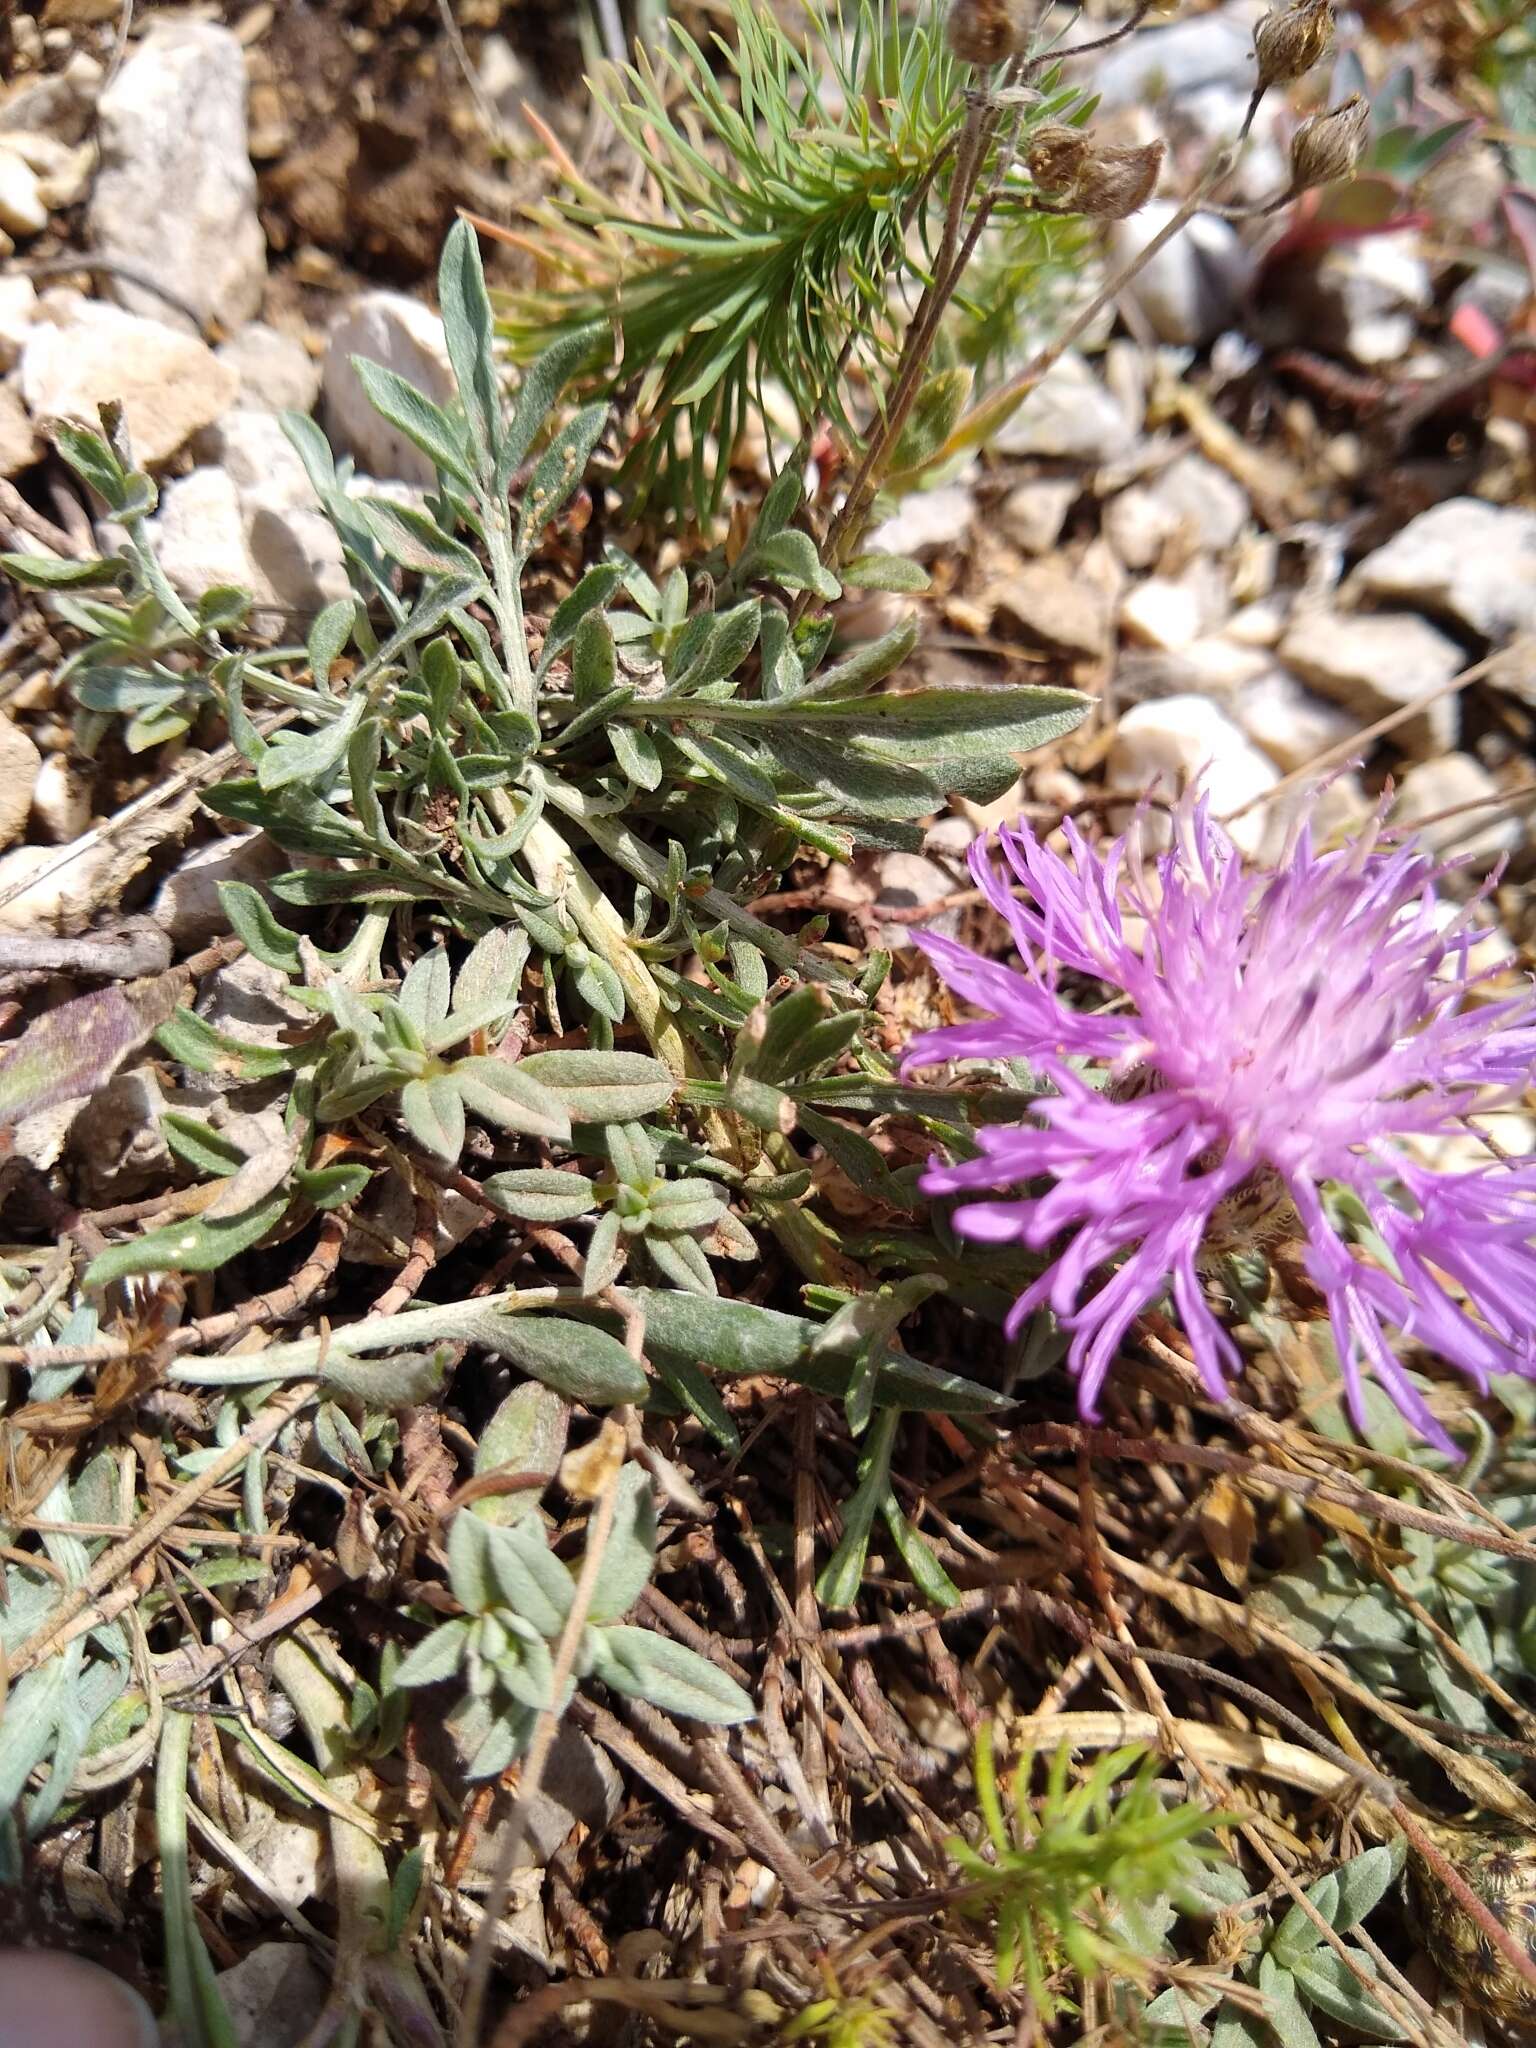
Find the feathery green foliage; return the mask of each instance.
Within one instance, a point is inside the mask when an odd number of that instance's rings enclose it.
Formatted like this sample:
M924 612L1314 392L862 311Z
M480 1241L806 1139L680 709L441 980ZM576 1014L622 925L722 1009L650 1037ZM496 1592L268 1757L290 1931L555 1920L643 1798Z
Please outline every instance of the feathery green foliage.
M804 420L823 408L842 418L841 371L845 339L867 365L887 355L900 332L891 284L924 275L919 242L930 217L921 202L944 185L945 158L965 118L961 71L946 49L935 12L903 25L885 0L860 0L846 20L841 1L805 0L808 36L800 43L756 0L730 0L734 38L713 37L714 54L736 81L733 92L713 72L709 55L675 23L671 47L601 76L596 95L654 182L659 215L616 217L611 200L563 164L569 189L534 212L537 255L561 274L555 289L514 295L502 302L502 331L524 360L564 336L585 335L591 364L613 382L640 379L637 404L661 426L644 444L639 463L646 484L690 447L691 492L696 505L718 500L726 465L705 461L706 436L727 450L740 432L761 378L783 384ZM616 328L620 358L610 369L606 353Z
M1104 1755L1077 1786L1069 1786L1070 1754L1064 1747L1051 1760L1045 1791L1037 1807L1029 1796L1031 1756L1022 1759L1014 1775L1012 1822L1006 1817L997 1782L992 1723L978 1729L974 1757L975 1795L991 1852L990 1858L961 1838L950 1840L946 1850L970 1884L961 1910L992 1922L999 1983L1022 1981L1036 2009L1049 2018L1060 2008L1049 1979L1064 1964L1082 1978L1113 1968L1140 1975L1144 1961L1111 1926L1114 1918L1188 1886L1206 1864L1219 1860L1218 1852L1194 1839L1225 1819L1189 1801L1167 1806L1157 1788L1158 1758L1132 1745Z

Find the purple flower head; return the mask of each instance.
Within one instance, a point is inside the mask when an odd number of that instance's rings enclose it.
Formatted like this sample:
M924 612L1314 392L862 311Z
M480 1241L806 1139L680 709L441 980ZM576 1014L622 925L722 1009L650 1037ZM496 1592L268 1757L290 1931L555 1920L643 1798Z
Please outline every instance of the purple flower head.
M1175 812L1173 849L1147 865L1139 852L1140 822L1100 854L1068 823L1065 859L1026 832L1000 831L1001 871L986 840L969 857L975 882L1011 927L1022 965L1013 969L929 932L917 937L946 983L988 1016L915 1038L905 1064L1021 1058L1052 1086L1024 1125L982 1127L975 1159L929 1166L924 1191L966 1197L953 1216L962 1236L1050 1252L1050 1265L1014 1304L1009 1330L1046 1303L1071 1333L1069 1360L1090 1418L1125 1332L1142 1309L1169 1294L1208 1390L1219 1399L1241 1356L1207 1302L1201 1276L1223 1253L1284 1237L1305 1239L1307 1271L1327 1301L1351 1414L1364 1427L1363 1374L1371 1373L1425 1438L1449 1445L1387 1341L1389 1327L1421 1343L1485 1390L1490 1373L1536 1370L1536 1160L1499 1161L1466 1172L1429 1171L1411 1141L1456 1133L1491 1085L1518 1092L1536 1060L1533 997L1469 1005L1471 932L1465 914L1442 929L1432 861L1412 843L1385 851L1374 835L1319 855L1303 829L1273 873L1251 874L1202 799ZM1121 991L1122 999L1094 1012L1072 1008L1058 991L1063 969ZM1354 1195L1369 1221L1353 1243L1336 1224L1339 1191Z

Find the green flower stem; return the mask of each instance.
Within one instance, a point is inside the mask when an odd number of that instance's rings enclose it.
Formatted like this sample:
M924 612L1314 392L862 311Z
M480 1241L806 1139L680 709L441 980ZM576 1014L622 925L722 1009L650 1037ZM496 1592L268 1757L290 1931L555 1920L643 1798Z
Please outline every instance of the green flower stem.
M336 1988L355 1991L356 2007L335 2039L346 2042L357 2039L362 2010L384 2003L408 2016L413 2039L437 2043L442 2037L424 1988L408 1955L390 1950L391 1881L384 1854L372 1835L332 1807L328 1816L339 1918ZM279 1642L272 1656L273 1674L300 1719L313 1754L330 1788L355 1804L361 1788L349 1761L347 1700L300 1645L290 1638ZM370 1978L388 1978L388 1986L368 1984Z
M161 1869L162 1903L170 2013L179 2038L190 2048L237 2048L236 2037L195 1919L188 1868L187 1783L192 1725L191 1715L172 1710L164 1716L155 1776L155 1821Z
M663 898L668 890L665 861L617 819L599 812L578 790L550 778L543 785L548 802L579 823L586 834L611 860ZM796 945L794 941L745 910L723 891L708 887L694 900L705 917L725 923L733 932L754 944L774 965L805 980L847 985L847 977L837 965Z
M507 664L513 708L534 719L537 714L537 691L528 654L519 569L513 541L510 504L505 492L482 495L479 505L494 584L492 603L498 623L503 658Z
M619 978L630 1011L659 1058L679 1082L690 1078L693 1064L691 1051L665 1005L658 983L630 944L623 920L553 824L542 816L531 826L521 851L537 889L567 907L583 939L601 955Z
M585 941L597 950L618 975L631 1010L655 1052L681 1083L710 1078L668 1012L652 975L631 946L622 919L547 818L539 818L521 849L538 888L566 903ZM788 1256L807 1277L830 1285L864 1291L868 1276L840 1253L833 1238L808 1210L788 1202L763 1204L761 1213ZM764 1136L733 1114L710 1108L702 1118L708 1142L721 1158L747 1172L764 1158L775 1175L795 1170L802 1163L782 1135ZM811 957L744 913L722 892L710 890L700 899L701 908L712 915L732 914L755 928L749 935L782 966L792 964L780 956L786 947L804 973ZM652 853L622 827L615 829L654 869L642 877L654 888L665 888L665 869ZM580 820L592 838L628 866L606 841L602 828L613 823L588 813ZM575 812L562 785L547 784L549 799ZM777 942L776 950L763 943L765 938Z

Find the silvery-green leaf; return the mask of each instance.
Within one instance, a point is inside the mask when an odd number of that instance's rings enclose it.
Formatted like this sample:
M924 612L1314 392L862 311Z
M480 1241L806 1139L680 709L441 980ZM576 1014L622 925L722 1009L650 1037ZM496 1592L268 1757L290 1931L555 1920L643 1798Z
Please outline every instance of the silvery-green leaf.
M620 1341L592 1325L544 1315L522 1314L484 1318L478 1327L479 1339L535 1378L570 1399L601 1406L644 1400L649 1386L645 1373Z
M718 1292L717 1283L705 1255L696 1241L687 1235L672 1236L647 1232L645 1239L646 1258L660 1275L677 1288L712 1297Z
M842 585L821 563L814 543L806 533L790 528L753 543L747 565L754 578L776 581L789 591L809 590L829 601L842 595Z
M514 1638L513 1647L496 1662L495 1670L499 1684L517 1704L537 1714L551 1704L553 1689L553 1662L548 1644L538 1634L523 1634Z
M77 1681L79 1660L59 1655L28 1673L11 1686L0 1731L0 1812L8 1814L15 1810L30 1774L52 1752L70 1692Z
M576 1219L590 1212L597 1202L596 1190L592 1181L584 1175L561 1170L532 1168L511 1170L492 1176L481 1184L481 1193L507 1213L539 1224L555 1224Z
M649 1475L643 1466L630 1462L620 1472L615 1520L603 1553L589 1610L591 1623L617 1622L634 1605L649 1582L655 1565L656 1519Z
M487 1526L482 1520L461 1510L454 1517L449 1530L447 1549L450 1585L456 1599L471 1614L484 1614L498 1603L498 1589L491 1575Z
M898 593L923 593L930 587L931 578L919 563L907 557L885 553L871 553L856 558L843 569L843 582L851 589Z
M1374 1846L1353 1857L1332 1874L1337 1881L1337 1909L1330 1922L1341 1933L1348 1932L1366 1918L1384 1896L1402 1869L1403 1852L1400 1840L1396 1847L1383 1844Z
M356 615L356 600L349 596L337 600L323 609L311 627L307 643L307 652L313 681L318 688L325 688L334 665L344 650L351 636Z
M582 1292L588 1295L597 1295L616 1281L624 1265L625 1249L621 1241L621 1219L615 1210L608 1210L598 1221L592 1233L582 1271Z
M1273 2048L1272 2040L1262 2022L1235 2011L1221 2015L1211 2035L1209 2048Z
M399 989L396 1000L424 1040L428 1032L445 1018L449 1009L451 978L447 952L441 945L417 957L410 967Z
M285 1184L242 1214L210 1222L201 1217L193 1217L112 1246L93 1260L83 1280L88 1288L105 1287L117 1280L146 1272L212 1272L259 1241L283 1218L293 1197Z
M522 1708L493 1716L487 1735L465 1768L465 1777L472 1781L499 1777L526 1745L534 1718Z
M618 588L621 578L618 568L609 562L587 569L574 591L557 606L547 629L537 671L537 678L542 681L555 657L568 647L582 621L589 613L603 608Z
M524 556L531 552L544 528L555 518L585 477L587 463L607 421L607 407L602 403L583 408L558 432L537 464L523 496L518 531L518 552Z
M576 994L589 1009L614 1024L622 1023L625 1013L625 1002L622 982L614 969L597 954L589 952L587 958L571 975Z
M513 1389L484 1426L476 1452L474 1469L477 1477L498 1472L554 1478L565 1449L569 1417L567 1405L554 1391L532 1380ZM472 1512L491 1523L514 1525L537 1511L540 1489L529 1487L507 1494L486 1496L474 1502Z
M653 791L659 787L664 772L661 757L654 741L645 729L615 720L606 728L609 741L620 768L629 781L642 790Z
M749 1694L706 1658L669 1639L642 1628L620 1625L590 1630L594 1674L616 1691L644 1700L664 1711L718 1726L734 1725L755 1718L755 1708Z
M571 658L571 676L573 692L579 705L594 704L615 688L616 674L615 644L607 622L600 611L591 610L581 619L574 635Z
M478 470L489 481L495 472L500 440L500 403L494 359L494 326L475 230L461 218L450 231L443 248L439 269L439 298L448 352L468 422Z
M1364 1990L1342 1956L1321 1948L1297 1961L1293 1969L1295 1984L1301 1998L1335 2021L1377 2040L1394 2043L1409 2038L1377 2001ZM1374 1961L1363 1951L1351 1947L1349 1953L1367 1980L1379 1977Z
M1268 1955L1260 1962L1259 1989L1268 2001L1266 2022L1282 2048L1323 2048L1319 2038L1298 1997L1295 1979L1288 1971L1276 1965Z
M568 1107L557 1090L546 1085L530 1059L515 1063L486 1056L471 1056L454 1063L452 1076L467 1108L479 1116L508 1129L543 1138L565 1141L571 1135Z
M657 1172L657 1158L655 1148L641 1123L629 1122L607 1126L603 1133L603 1140L616 1180L638 1190L649 1190Z
M452 992L455 1011L483 1015L491 1004L501 1001L505 1015L516 1008L529 949L527 934L515 925L494 927L475 945L461 968Z
M693 1414L730 1456L737 1457L742 1449L739 1431L715 1388L704 1373L695 1365L675 1358L655 1367L664 1385L684 1409Z
M603 339L600 322L597 328L561 336L523 372L508 426L498 474L498 487L504 489L541 434L561 392L594 348L602 349Z
M1292 1905L1281 1924L1269 1948L1269 1955L1278 1968L1289 1969L1297 1959L1317 1946L1322 1936L1314 1919L1298 1903ZM1339 1883L1334 1873L1327 1873L1307 1889L1305 1896L1326 1924L1335 1927L1339 1906Z
M558 1050L529 1055L519 1062L519 1070L556 1094L564 1104L573 1123L615 1123L631 1121L654 1112L670 1100L677 1084L662 1062L643 1054L613 1051Z
M534 1517L514 1526L488 1525L476 1518L462 1515L458 1519L472 1520L483 1533L489 1574L498 1594L498 1602L547 1639L557 1637L568 1613L574 1589L573 1578L564 1564L550 1552L540 1523Z
M283 732L274 736L256 766L256 779L261 790L268 793L297 784L324 789L347 754L348 745L367 705L365 693L354 693L337 719L313 731L303 733Z
M401 1091L400 1106L402 1118L411 1134L426 1150L449 1162L457 1161L461 1154L465 1136L465 1104L454 1074L409 1081Z
M656 1231L706 1231L718 1223L725 1208L725 1196L705 1180L669 1180L651 1192L651 1230Z
M444 532L427 514L389 500L361 496L352 501L387 557L408 569L445 575L471 576L479 572L480 564L472 550Z
M712 1371L730 1376L781 1376L839 1399L846 1395L857 1348L838 1354L814 1352L814 1340L822 1324L743 1301L699 1296L668 1289L635 1289L635 1302L645 1316L647 1354L696 1365L705 1360ZM881 1364L875 1393L876 1406L897 1406L934 1413L992 1414L1010 1405L1000 1396L974 1382L893 1351Z
M394 1684L402 1689L432 1684L451 1677L457 1671L470 1630L470 1623L459 1617L442 1623L408 1651L395 1671Z
M350 363L374 409L427 456L436 467L466 484L472 481L463 429L413 385L393 371L355 354Z

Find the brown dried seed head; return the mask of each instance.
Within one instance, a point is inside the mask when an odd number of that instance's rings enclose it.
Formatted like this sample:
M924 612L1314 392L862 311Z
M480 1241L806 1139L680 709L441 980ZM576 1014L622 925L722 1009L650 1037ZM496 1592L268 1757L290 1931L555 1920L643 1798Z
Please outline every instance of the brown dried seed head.
M1311 116L1300 124L1292 139L1290 156L1293 187L1297 192L1354 176L1370 125L1371 107L1359 94L1353 94L1336 108Z
M1269 11L1254 28L1254 43L1261 87L1290 84L1302 77L1322 58L1331 43L1334 25L1333 0L1294 0L1290 6Z
M1155 191L1165 154L1165 145L1160 139L1145 144L1104 146L1089 163L1073 199L1080 213L1106 219L1122 219L1142 208Z
M1155 189L1166 149L1160 140L1141 145L1098 144L1090 133L1062 124L1046 124L1032 138L1026 160L1035 183L1078 214L1108 219L1122 219L1146 203Z
M1091 139L1082 129L1062 123L1046 123L1036 130L1030 140L1026 155L1027 167L1035 184L1048 193L1064 193L1070 190L1080 176L1093 147Z
M947 39L952 53L961 60L980 67L991 67L1017 54L1023 46L1022 0L952 0L947 22Z

